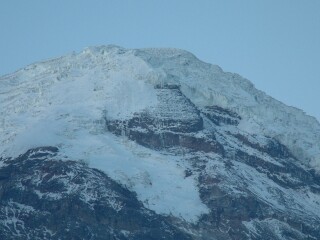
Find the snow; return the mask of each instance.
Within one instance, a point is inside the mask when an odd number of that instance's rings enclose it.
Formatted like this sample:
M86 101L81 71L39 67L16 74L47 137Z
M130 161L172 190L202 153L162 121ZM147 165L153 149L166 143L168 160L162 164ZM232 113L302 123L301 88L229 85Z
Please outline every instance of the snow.
M23 204L17 202L9 201L7 206L0 208L0 209L3 213L3 217L0 219L0 223L2 224L4 228L2 230L5 232L9 232L12 236L18 238L31 239L29 235L27 233L29 229L26 226L25 222L26 216L30 214L34 214L35 215L40 213L31 206ZM49 239L56 234L51 231L44 227L45 228L39 229L35 228L34 230L43 233L42 239ZM46 213L41 213L44 214L48 214Z
M23 214L32 212L36 212L36 211L33 207L15 202L11 201L9 201L7 206L0 208L0 211L3 211L4 215L3 218L0 219L0 223L5 227L4 230L6 231L10 231L13 236L20 237L25 233L25 225L24 221L20 219Z
M78 54L72 54L45 62L33 64L12 74L0 78L0 112L1 116L0 123L1 143L0 152L2 156L9 143L15 140L16 136L32 130L37 137L37 130L29 126L37 127L38 123L46 117L42 124L47 125L48 118L52 120L53 125L57 117L72 113L72 118L82 122L86 119L99 121L102 114L115 119L122 119L130 117L134 112L156 105L157 101L156 95L152 85L169 83L180 85L183 93L188 97L199 107L217 105L237 112L242 118L239 127L246 132L263 134L268 136L277 138L280 142L289 147L301 163L309 167L320 168L320 126L316 119L307 115L301 110L287 106L254 88L252 83L238 75L224 72L217 66L201 62L194 56L186 51L174 49L151 49L129 50L114 46L91 47ZM26 135L21 143L13 144L23 146L25 141L30 142ZM49 144L56 141L49 136L45 138ZM21 153L24 149L12 149L11 153ZM34 142L38 138L31 137Z
M122 148L116 138L105 134L103 118L120 119L130 118L132 114L157 104L157 97L152 85L141 80L141 75L150 71L144 62L130 54L124 58L110 53L106 55L104 64L96 63L93 49L88 49L76 56L67 56L56 61L36 64L26 70L22 70L15 75L1 80L1 112L2 119L1 132L4 137L0 139L1 143L1 155L14 157L31 148L39 146L59 146L63 155L70 159L89 159L90 166L103 170L110 176L136 191L140 200L149 208L159 213L181 217L189 221L196 221L201 214L207 212L206 206L201 203L195 181L191 178L184 179L184 169L176 166L177 159L169 158L150 152L145 156L147 150L137 146L128 149ZM55 199L60 199L59 194L44 196ZM43 193L38 192L39 197L43 197Z
M158 81L164 83L168 83L180 85L183 93L199 107L215 105L232 110L239 114L242 118L239 128L250 133L269 136L275 138L288 147L301 163L308 167L320 169L320 123L313 117L308 116L301 110L287 106L267 95L263 92L256 89L252 83L237 74L223 72L220 67L202 62L190 53L182 50L172 49L143 49L141 50L136 50L136 54L146 61L159 75Z
M291 228L289 224L282 222L276 219L264 219L266 220L258 221L255 220L251 221L244 222L242 223L246 226L250 233L252 235L256 238L261 237L261 233L260 231L256 229L262 226L263 226L271 232L273 233L273 237L276 239L282 239L284 238L284 234L288 232L289 231L293 231L293 233L300 237L298 238L301 239L314 239L312 236L303 234L295 229Z
M302 219L306 214L312 217L311 219L317 219L320 214L320 207L319 196L313 193L308 189L302 189L297 191L296 189L285 188L270 180L266 174L258 172L257 170L245 164L238 162L234 162L234 172L229 173L223 172L223 169L218 169L219 165L215 165L212 175L215 172L223 173L226 179L220 183L221 188L229 189L233 196L236 196L238 193L231 190L233 186L236 188L244 189L254 194L259 199L276 210L292 214L294 216L298 219ZM242 195L246 194L244 191Z
M320 124L313 118L306 115L300 110L285 105L273 99L257 89L247 80L238 75L224 72L217 66L204 63L188 52L175 49L153 49L129 50L114 46L91 47L77 54L72 54L59 58L31 65L12 74L0 77L0 157L15 157L31 148L42 146L58 146L60 150L59 157L89 161L90 166L103 170L113 178L135 191L145 206L159 213L179 217L194 223L201 214L209 212L200 199L196 180L192 177L184 178L184 170L189 167L179 157L168 155L147 149L125 139L114 136L105 132L105 118L122 120L131 118L134 113L157 106L158 100L154 84L175 84L181 86L181 91L199 108L215 105L235 111L242 117L239 127L241 131L274 137L290 148L301 163L308 167L320 168ZM265 188L251 190L263 194Z
M105 133L91 136L85 131L80 131L74 139L69 141L61 147L61 153L56 157L59 159L65 156L69 156L75 159L83 159L89 161L89 166L100 169L107 173L110 177L118 181L138 194L138 199L142 201L146 207L160 214L171 215L181 218L191 222L195 222L201 214L208 213L207 207L201 202L195 180L191 177L187 178L184 177L184 171L188 166L181 166L182 162L181 158L175 156L165 155L143 147L125 138L119 138L109 133Z
M86 50L77 56L71 55L58 60L36 64L26 70L21 70L13 76L6 77L0 80L0 100L1 104L0 113L2 117L0 121L0 134L5 137L0 137L0 154L10 156L17 155L30 148L42 145L56 145L66 137L64 132L68 132L70 139L74 132L83 127L91 127L94 132L94 123L101 121L104 117L120 119L130 118L133 114L158 103L154 87L139 80L141 74L149 71L144 62L130 55L126 58L115 57L108 61L109 55L105 56L105 64L97 63L91 51ZM123 70L120 75L119 70Z

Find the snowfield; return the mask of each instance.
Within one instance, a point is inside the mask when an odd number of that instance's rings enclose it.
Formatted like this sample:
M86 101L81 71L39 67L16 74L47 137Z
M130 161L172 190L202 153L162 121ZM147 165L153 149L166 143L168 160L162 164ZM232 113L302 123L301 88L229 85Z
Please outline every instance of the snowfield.
M301 165L305 168L314 168L320 171L320 125L316 119L293 107L289 107L254 88L253 84L236 74L223 72L218 66L202 62L188 52L175 49L150 49L130 50L115 46L91 47L77 54L73 54L43 62L33 64L12 74L0 77L0 158L16 157L29 149L42 146L58 146L60 150L58 158L88 161L90 166L103 170L111 177L135 191L145 206L157 213L179 217L195 223L201 214L208 213L207 207L201 202L195 176L186 178L184 172L190 166L179 157L154 151L141 146L125 138L119 138L105 131L105 119L122 120L130 119L135 113L158 106L158 99L154 86L169 84L179 85L182 92L199 108L214 105L229 109L239 114L242 118L238 127L244 132L252 134L258 133L275 138L288 147Z

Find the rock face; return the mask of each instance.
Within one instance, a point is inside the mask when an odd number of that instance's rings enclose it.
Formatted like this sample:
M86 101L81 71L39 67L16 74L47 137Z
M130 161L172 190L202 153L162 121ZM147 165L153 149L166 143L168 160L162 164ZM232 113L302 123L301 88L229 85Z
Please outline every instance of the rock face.
M202 216L197 224L197 228L201 229L200 239L216 238L221 239L316 239L320 237L319 218L319 212L312 212L307 205L311 204L315 209L319 209L319 200L320 186L319 177L312 171L308 171L295 164L294 157L287 148L276 140L268 137L252 135L240 131L237 126L242 117L229 110L214 106L209 106L200 111L191 111L190 128L183 124L185 120L183 113L180 120L175 116L174 120L168 121L167 125L157 117L144 113L138 115L126 122L112 121L106 121L108 130L118 135L123 134L133 141L153 149L168 151L178 155L184 150L185 161L189 161L192 167L186 171L186 177L196 174L197 178L201 200L209 207L210 213ZM180 104L186 104L191 108L195 105L190 101L176 101L172 103L167 100L171 94L175 96L179 91L166 89L166 97L159 97L161 109L155 109L156 112L171 108L175 109ZM302 208L310 213L307 221L300 217ZM195 128L193 122L201 123ZM171 124L175 124L176 128L172 128ZM207 126L203 126L204 121ZM166 107L162 105L171 105Z
M138 113L131 119L123 121L105 119L107 129L117 135L125 135L131 140L135 141L140 144L147 147L158 150L167 148L178 147L196 151L215 152L223 153L223 148L215 139L213 134L207 138L197 137L194 133L202 131L204 129L203 124L203 119L200 115L200 111L196 108L194 104L181 93L178 86L163 86L165 87L156 86L159 103L155 108L147 109L142 113Z
M64 161L52 160L59 150L54 147L43 147L32 149L17 158L4 161L6 165L0 171L1 178L0 183L1 194L0 215L0 239L7 239L192 239L179 230L163 217L143 207L142 203L137 200L136 195L114 181L100 171L89 168L84 163L73 161Z
M5 89L1 94L0 109L7 108L7 115L1 118L0 205L0 239L194 239L245 240L320 239L320 174L311 158L317 156L317 137L307 129L311 126L316 134L320 128L309 118L262 95L243 79L234 75L223 74L220 69L201 62L188 53L178 50L127 50L111 46L84 51L80 54L29 67L21 72L0 79L0 89ZM33 102L32 107L16 105L25 101ZM280 108L287 112L289 120L277 112ZM262 107L267 99L272 110ZM65 88L72 96L60 94ZM216 85L204 79L207 74ZM273 127L267 122L275 116ZM242 99L257 99L258 104ZM288 121L288 130L283 127L283 121ZM297 123L294 134L291 127L293 123ZM234 86L239 86L239 93L232 90ZM208 83L208 89L202 89L204 83ZM73 94L70 90L80 85ZM260 110L262 119L256 119ZM290 120L291 115L298 119Z

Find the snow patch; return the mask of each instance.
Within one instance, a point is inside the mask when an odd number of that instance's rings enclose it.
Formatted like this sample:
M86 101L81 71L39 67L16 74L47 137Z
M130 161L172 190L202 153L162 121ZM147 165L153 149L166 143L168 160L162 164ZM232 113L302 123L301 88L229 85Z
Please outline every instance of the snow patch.
M150 150L124 138L119 138L111 134L91 135L83 131L74 139L61 146L60 154L56 158L67 157L73 159L83 159L88 161L90 167L101 169L105 172L112 178L118 181L137 193L138 199L142 201L146 207L160 214L171 215L181 218L191 222L196 222L198 218L201 214L208 213L208 209L201 201L198 190L196 180L191 177L185 178L184 172L186 166L181 165L182 161L179 157L166 155Z

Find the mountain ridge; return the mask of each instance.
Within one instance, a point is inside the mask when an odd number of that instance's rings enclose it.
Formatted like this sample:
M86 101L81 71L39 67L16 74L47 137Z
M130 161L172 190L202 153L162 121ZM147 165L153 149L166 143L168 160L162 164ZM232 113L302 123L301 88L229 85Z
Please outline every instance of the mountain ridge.
M167 83L171 82L177 85L181 85L181 90L187 97L196 101L196 104L203 105L209 105L213 103L221 107L228 108L238 113L249 117L242 126L244 130L254 132L261 132L272 137L277 137L278 140L288 146L301 162L312 167L318 168L320 152L320 146L315 145L314 142L319 142L320 125L315 118L306 115L303 111L293 107L289 107L260 91L255 89L253 84L249 81L237 74L227 73L223 72L221 68L217 66L202 62L193 55L184 50L170 49L156 49L152 48L137 50L129 50L113 45L109 46L104 46L88 48L78 54L74 53L66 56L31 65L26 68L30 70L21 70L12 75L7 75L1 78L2 89L6 89L6 83L5 79L11 79L6 82L11 82L24 72L32 72L31 68L45 68L41 70L33 70L34 74L44 71L47 66L52 72L59 71L55 65L63 64L64 60L68 62L70 69L72 64L79 65L80 70L75 67L75 71L81 71L81 66L85 69L87 60L87 65L101 65L106 67L109 58L110 65L123 61L140 61L137 66L127 63L131 69L121 73L137 79L142 78L148 83L156 84ZM276 109L276 114L270 110L271 101ZM68 74L72 75L67 65L64 71ZM277 125L285 130L273 129ZM141 73L133 68L142 68ZM187 66L183 64L194 64L191 66ZM199 79L196 79L198 73L200 75ZM148 91L152 91L150 84ZM122 88L118 90L126 93ZM170 64L175 67L170 69ZM216 85L218 90L213 90ZM228 97L228 92L233 93ZM285 133L290 129L290 134ZM57 78L63 78L63 76L57 76ZM136 85L136 81L130 84ZM270 117L270 113L276 115ZM309 152L305 149L310 147ZM205 72L202 75L198 72ZM121 59L121 55L126 55ZM198 67L202 71L197 71ZM308 125L312 126L308 130ZM304 149L299 149L302 145ZM104 75L99 78L105 78ZM112 76L116 79L118 76ZM112 57L120 59L116 60ZM156 59L152 61L152 57ZM138 81L140 85L142 81ZM175 73L176 70L179 74Z
M236 74L222 72L220 67L201 62L193 55L182 50L166 49L129 50L115 46L91 47L79 53L32 65L11 75L0 78L0 160L0 228L4 239L22 238L35 239L85 239L90 237L94 239L305 239L316 239L320 237L320 176L317 169L319 123L298 110L286 106L254 88L253 84ZM38 214L40 220L48 211L42 206L47 206L53 215L58 208L59 219L66 219L67 229L50 217L46 222L37 221L25 222ZM148 224L142 224L141 219L145 219ZM46 235L40 235L45 229Z

